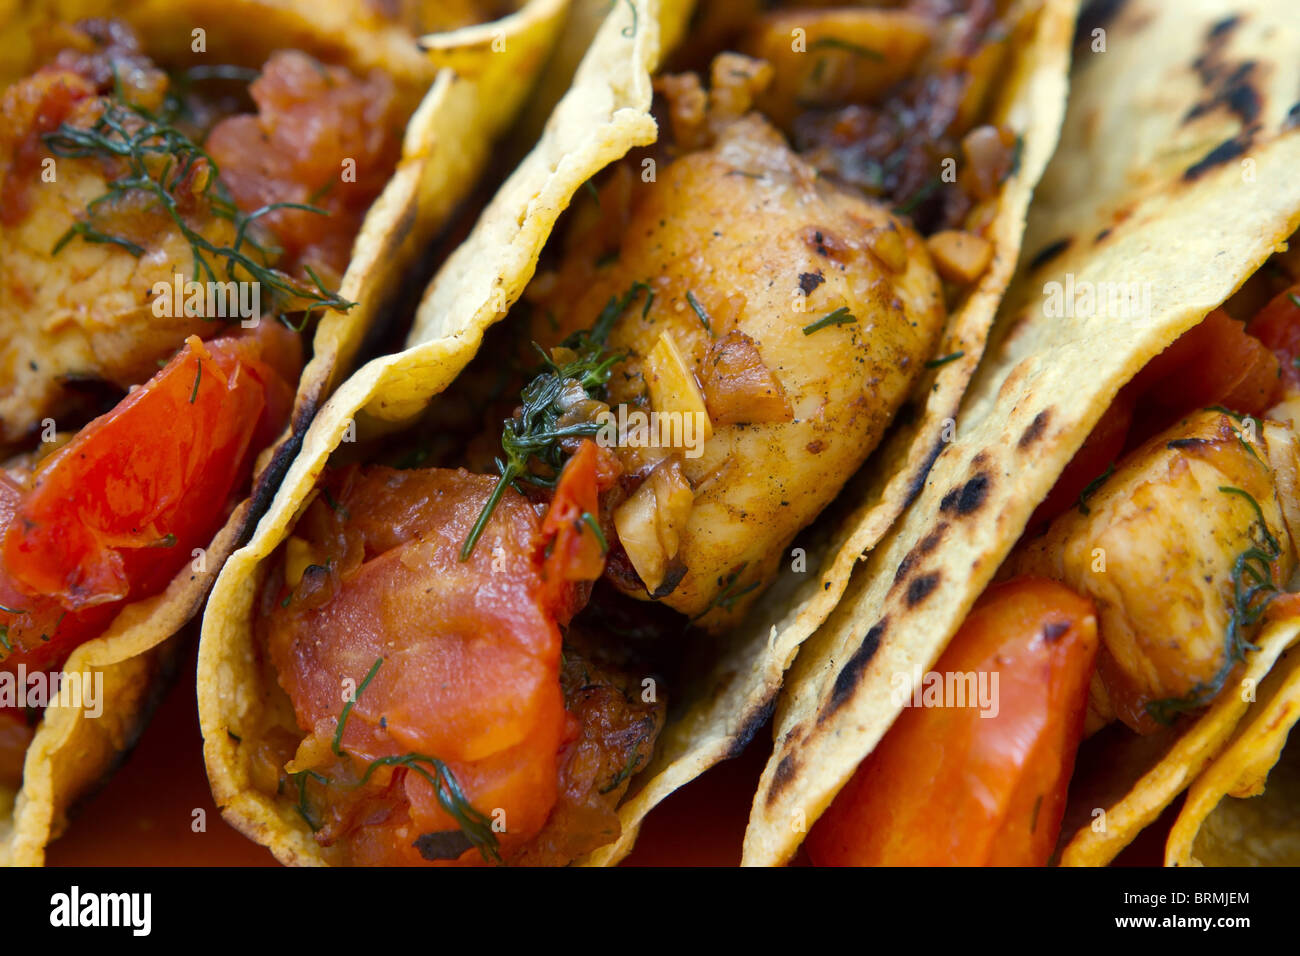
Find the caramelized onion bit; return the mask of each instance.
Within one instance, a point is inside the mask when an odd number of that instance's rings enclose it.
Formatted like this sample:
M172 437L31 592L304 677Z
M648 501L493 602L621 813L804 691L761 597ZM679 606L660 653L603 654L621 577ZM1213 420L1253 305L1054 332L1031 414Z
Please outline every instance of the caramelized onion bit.
M653 410L660 413L680 413L684 421L687 416L696 416L702 441L707 441L712 436L712 427L699 385L670 333L664 331L646 358L644 368L644 374Z
M793 411L780 382L764 363L754 341L744 333L733 331L712 344L704 365L704 398L710 418L717 425L765 422L786 422L793 419Z
M1011 171L1015 149L1016 137L1010 130L985 124L972 130L962 139L962 151L965 162L961 180L965 190L973 199L984 200L996 195L1000 185Z
M955 230L946 230L929 237L926 242L937 269L943 278L954 283L968 284L977 280L987 268L993 256L993 246L988 240L971 233Z

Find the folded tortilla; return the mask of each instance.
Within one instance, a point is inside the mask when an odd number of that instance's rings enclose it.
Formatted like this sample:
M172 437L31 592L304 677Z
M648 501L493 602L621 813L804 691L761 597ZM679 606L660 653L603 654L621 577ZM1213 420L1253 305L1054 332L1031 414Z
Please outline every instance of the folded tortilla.
M1300 84L1299 38L1291 5L1283 0L1199 0L1179 4L1129 0L1092 4L1077 32L1070 105L1059 148L1034 199L1020 272L1007 295L988 354L963 403L954 441L942 448L913 505L854 576L844 600L800 653L777 709L774 752L761 778L745 840L744 863L759 865L788 862L811 827L901 711L890 691L893 675L921 675L934 664L1054 483L1123 385L1154 356L1228 298L1300 225L1300 134L1294 103ZM1225 742L1248 704L1227 693L1188 727L1157 740L1141 739L1148 752L1126 755L1119 785L1098 787L1105 823L1066 833L1062 864L1105 864L1186 787ZM1045 305L1066 286L1151 283L1151 309L1141 315L1110 309L1086 318L1052 318ZM1260 680L1300 630L1293 620L1270 625L1248 663L1248 675ZM906 585L922 574L937 586L919 591Z
M165 67L192 63L192 30L204 28L207 61L259 67L274 49L296 48L359 72L385 69L411 113L396 169L363 221L338 293L356 305L346 312L326 312L316 328L313 356L300 381L290 426L273 447L258 456L250 497L239 504L204 556L176 576L162 594L126 606L101 636L74 649L62 670L104 675L103 715L92 719L79 707L48 707L27 750L21 790L0 793L0 865L41 865L45 846L65 829L69 806L108 771L141 731L158 676L167 666L170 639L199 611L226 558L238 547L270 500L320 406L352 364L367 332L380 324L401 281L485 167L491 142L504 131L529 89L529 79L541 69L562 21L566 0L532 0L501 20L416 39L397 25L353 19L364 4L316 4L293 0L143 0L131 3L81 0L16 11L0 28L0 58L6 83L31 71L31 37L43 24L114 15L136 28L144 50Z
M342 385L315 420L276 498L249 542L224 567L205 615L199 660L199 704L210 783L228 819L287 863L320 864L325 860L293 801L257 789L251 777L251 748L244 746L282 695L252 636L251 609L269 558L308 504L318 477L342 441L398 429L416 417L472 360L489 325L503 318L527 285L558 218L581 185L634 147L655 141L651 78L666 52L686 28L692 5L681 0L625 0L612 6L536 146L483 212L472 233L439 272L420 305L405 351L372 361ZM1030 194L1052 151L1063 115L1068 49L1076 8L1074 0L1035 0L1012 5L1013 51L989 120L1011 127L1022 140L1019 165L1002 185L989 235L995 246L994 262L949 318L938 353L955 357L921 379L916 394L916 417L893 434L863 469L863 486L844 490L855 505L848 520L808 557L813 573L790 572L763 598L748 623L708 650L713 661L692 687L673 696L688 703L671 718L652 765L638 775L620 811L622 835L583 862L613 864L629 853L644 814L673 790L742 748L766 719L783 674L801 640L813 632L843 592L853 563L897 518L936 449L971 377L1018 253Z

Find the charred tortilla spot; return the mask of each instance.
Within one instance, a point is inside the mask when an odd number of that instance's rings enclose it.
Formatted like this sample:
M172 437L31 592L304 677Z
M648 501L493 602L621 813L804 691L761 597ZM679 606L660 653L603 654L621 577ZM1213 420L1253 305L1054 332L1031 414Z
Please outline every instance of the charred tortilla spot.
M1029 266L1031 271L1036 271L1066 251L1073 241L1071 237L1064 237L1053 242L1042 248L1031 258Z
M920 467L909 486L904 505L905 508L910 506L923 490L930 472L947 443L941 438L933 446L930 453Z
M767 700L752 711L745 721L740 731L733 739L728 749L727 758L731 759L739 756L758 732L767 722L774 710L776 699L776 694L769 694Z
M861 644L844 665L837 676L829 700L819 716L819 722L830 716L845 703L860 681L864 671L878 649L889 619L885 618L868 630Z
M932 532L923 539L919 546L919 550L921 554L928 554L934 550L942 540L946 531L949 526L947 522L941 522Z
M1202 159L1188 168L1183 175L1183 180L1189 182L1197 179L1212 169L1242 155L1249 149L1254 131L1253 129L1223 142L1212 150Z
M909 607L915 607L926 599L937 586L941 578L940 572L934 572L914 578L909 585L906 596L906 600Z
M1098 232L1094 238L1094 243L1098 244L1102 242L1107 238L1108 238L1112 231L1111 227L1105 227Z
M893 583L895 587L903 581L910 572L915 563L915 555L910 551L901 561L896 571Z
M1068 620L1048 623L1044 628L1043 635L1046 642L1053 643L1058 640L1069 630L1070 626Z
M1018 447L1023 450L1037 442L1042 436L1050 419L1050 409L1044 409L1037 414L1032 421L1024 430L1018 442Z
M969 480L959 488L955 487L941 500L940 510L946 513L955 511L959 517L969 515L981 507L986 497L990 478L987 473L982 472Z
M1237 27L1240 22L1240 17L1236 15L1231 15L1215 23L1211 28L1208 36L1212 39L1217 39L1222 37Z
M1252 60L1239 64L1226 78L1219 78L1220 69L1213 65L1203 67L1202 78L1211 86L1210 95L1205 99L1193 105L1184 116L1183 122L1187 123L1220 107L1224 107L1241 119L1243 125L1253 124L1258 118L1261 111L1261 98L1251 81L1256 65Z
M822 271L801 273L799 277L799 286L805 295L810 294L820 285L825 281Z
M1073 42L1077 46L1086 46L1090 43L1094 30L1105 27L1122 11L1128 0L1094 0L1086 4L1080 13Z
M789 784L795 775L796 763L793 754L786 754L778 764L773 776L772 782L766 798L766 803L770 808L776 801L782 792Z

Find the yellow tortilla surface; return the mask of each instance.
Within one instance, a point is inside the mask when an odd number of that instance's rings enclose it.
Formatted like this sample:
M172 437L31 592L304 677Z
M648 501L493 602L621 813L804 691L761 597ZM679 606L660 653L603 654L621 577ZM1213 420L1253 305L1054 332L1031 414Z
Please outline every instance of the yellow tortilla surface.
M1300 716L1300 647L1293 646L1259 685L1256 699L1229 746L1193 783L1167 841L1165 861L1168 866L1300 866L1300 739L1287 748L1288 737Z
M294 0L86 0L48 3L25 10L0 7L0 76L6 83L30 71L30 34L42 24L111 14L138 28L144 49L163 63L192 63L191 30L203 26L211 62L260 65L274 49L297 48L359 71L380 68L390 71L401 96L414 108L394 175L366 215L339 292L357 304L351 311L323 315L314 340L314 355L299 384L291 426L274 447L259 455L251 498L241 503L207 550L202 563L179 572L163 594L125 607L102 636L76 649L62 669L69 672L101 670L105 676L105 712L95 720L72 708L47 708L26 755L22 788L15 792L0 788L0 865L41 865L46 844L63 830L70 805L111 767L141 729L153 682L169 652L166 643L200 608L222 565L264 510L317 410L352 361L366 331L380 319L399 280L471 187L494 137L499 135L528 91L528 77L541 69L562 17L566 0L534 0L503 20L424 39L428 53L395 27L384 26L372 35L350 20L349 4L317 4ZM491 38L504 37L504 50L493 51Z
M1127 0L1107 22L1082 24L1061 145L1035 196L1019 274L1009 291L985 359L963 403L954 441L944 446L915 502L854 575L842 602L800 652L777 708L774 751L756 792L744 848L744 863L769 866L789 861L810 828L900 712L889 694L892 676L921 674L932 666L1058 476L1119 390L1147 361L1229 296L1300 225L1300 131L1290 114L1300 83L1300 28L1289 0L1192 0L1175 4ZM1053 281L1151 283L1151 309L1145 314L1051 318L1045 311ZM1104 862L1191 779L1185 773L1156 798L1128 793L1130 814L1110 807L1105 846L1085 837L1069 861ZM1260 113L1248 124L1232 111L1227 83L1246 62L1245 79L1257 97ZM1224 719L1216 706L1200 720L1213 722L1201 758L1217 750L1241 714ZM908 580L917 575L935 575L939 584L919 600L909 600ZM1221 61L1227 66L1206 76L1196 67Z

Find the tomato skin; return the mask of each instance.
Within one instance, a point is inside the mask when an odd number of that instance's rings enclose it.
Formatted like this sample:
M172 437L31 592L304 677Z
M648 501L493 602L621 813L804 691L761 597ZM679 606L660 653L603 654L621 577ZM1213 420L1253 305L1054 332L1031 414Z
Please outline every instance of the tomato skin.
M579 729L565 709L561 685L561 626L584 603L589 583L603 573L603 551L583 512L599 515L599 496L616 477L602 449L585 440L565 465L544 518L535 504L512 489L506 491L466 561L460 559L461 545L499 479L446 469L404 471L375 467L336 473L325 480L332 495L318 498L297 524L296 536L311 547L315 568L290 593L273 577L262 597L267 614L256 622L304 737L293 760L292 773L309 767L333 782L311 791L322 845L341 845L348 863L367 865L477 864L484 861L477 850L467 850L455 861L424 859L414 842L420 835L458 831L459 824L441 808L430 782L405 768L382 769L358 786L371 761L416 752L443 760L473 807L488 815L500 808L509 827L499 840L505 857L540 831L557 799L560 755ZM356 686L381 657L383 662L349 714L338 755L331 748L341 715L340 680L349 677ZM333 579L323 590L310 583L313 576Z
M1127 447L1135 447L1192 411L1220 404L1240 414L1260 416L1271 406L1277 385L1279 364L1276 356L1240 322L1233 319L1222 309L1216 309L1147 364L1135 377L1130 386L1138 398L1138 415Z
M996 716L982 717L978 707L907 707L809 833L806 845L814 864L828 866L922 866L1045 865L1054 849L1064 809L1066 792L1082 730L1088 689L1098 644L1095 613L1091 602L1055 582L1026 576L991 586L977 603L933 670L941 674L983 672L998 674Z
M8 626L14 653L6 655L3 666L54 667L74 646L102 629L123 603L161 592L196 547L205 547L227 518L234 494L246 479L255 453L284 425L292 400L292 387L285 378L302 361L296 335L264 321L256 334L224 337L204 343L192 336L176 356L147 383L131 392L115 409L93 421L37 467L26 490L9 480L0 484L0 604L23 614L0 613L0 625Z
M1247 331L1272 351L1278 360L1281 376L1278 390L1274 395L1274 401L1282 400L1285 392L1294 392L1300 390L1300 369L1295 364L1300 355L1300 283L1276 295L1247 325Z

